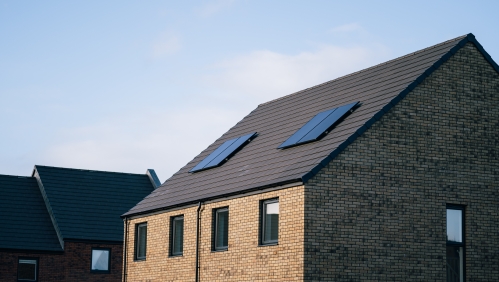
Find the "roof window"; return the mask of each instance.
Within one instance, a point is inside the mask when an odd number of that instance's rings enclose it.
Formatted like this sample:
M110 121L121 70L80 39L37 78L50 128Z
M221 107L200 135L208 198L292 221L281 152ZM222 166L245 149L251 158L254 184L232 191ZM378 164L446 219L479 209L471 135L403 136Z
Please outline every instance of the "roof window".
M221 145L214 151L199 163L192 169L188 172L196 172L220 166L224 163L241 149L253 139L257 136L257 131L249 134L232 139L225 142Z
M356 102L325 111L319 113L315 116L291 136L277 148L283 149L294 146L319 140L329 133L333 127L337 125L341 120L354 110L354 107L358 105L360 102Z

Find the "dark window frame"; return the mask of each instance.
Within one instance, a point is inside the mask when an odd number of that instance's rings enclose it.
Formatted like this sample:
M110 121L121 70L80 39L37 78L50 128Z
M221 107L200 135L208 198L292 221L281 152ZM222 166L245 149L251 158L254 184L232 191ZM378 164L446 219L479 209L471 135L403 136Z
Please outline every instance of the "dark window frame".
M228 246L229 226L227 229L227 235L226 233L227 239L227 246L217 247L216 243L218 238L218 213L221 212L226 211L227 213L227 218L228 216L227 222L229 222L230 215L229 214L229 208L230 207L226 206L225 207L221 207L213 209L212 216L212 251L216 252L221 251L228 251Z
M93 273L109 274L111 271L111 248L93 247L92 246L91 251L90 268L90 272ZM94 250L108 251L108 270L94 270L92 269L93 253Z
M18 263L17 264L17 268L16 281L21 282L38 282L39 280L39 257L27 257L21 256L17 258ZM19 279L19 268L20 260L34 260L36 261L35 274L35 280L33 280Z
M266 241L264 240L265 236L264 237L265 231L265 225L266 205L268 204L275 203L279 203L279 199L280 198L276 197L275 198L265 199L260 201L260 206L259 211L260 209L259 224L259 246L269 246L278 245L278 239L276 240ZM278 235L279 233L279 225L278 227ZM280 217L280 213L279 211L279 215Z
M135 233L134 252L134 260L137 261L141 261L146 260L147 254L147 222L140 222L142 223L137 223L135 226ZM146 229L145 244L145 254L143 257L139 257L138 255L139 251L139 228L143 227L144 225Z
M447 219L446 222L446 249L448 246L455 247L461 247L463 251L463 259L462 257L463 263L462 267L463 269L463 282L467 281L466 280L466 228L465 221L466 223L465 216L466 206L462 205L452 204L446 204L446 212L447 214L447 210L459 210L462 212L461 215L461 230L462 242L459 242L447 241Z
M184 215L182 214L180 215L172 216L170 219L170 250L169 255L170 257L174 257L183 256L183 246L184 236L185 226ZM175 236L175 221L180 219L183 221L182 240L182 251L180 252L174 252Z

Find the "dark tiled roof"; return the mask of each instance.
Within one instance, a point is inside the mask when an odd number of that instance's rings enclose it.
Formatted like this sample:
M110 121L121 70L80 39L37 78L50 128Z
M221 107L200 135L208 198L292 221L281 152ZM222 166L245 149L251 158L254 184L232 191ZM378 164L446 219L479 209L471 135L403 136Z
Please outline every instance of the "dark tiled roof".
M55 251L63 251L52 223L36 181L35 177L27 177L0 175L0 225L3 229L0 233L0 249L17 249L32 250Z
M427 76L467 42L473 42L490 62L495 65L471 34L466 36L459 37L402 57L387 62L298 92L260 105L252 112L222 136L152 193L123 216L145 213L204 200L240 193L274 185L295 182L305 182L316 173L359 135L401 99ZM319 112L350 103L360 100L361 106L357 109L320 141L310 143L282 150L276 148ZM259 136L221 167L195 173L187 173L191 169L225 141L252 132L258 132Z
M147 174L135 174L85 170L42 166L36 165L34 174L38 173L61 235L63 239L114 241L123 241L123 223L120 216L154 190L152 183Z

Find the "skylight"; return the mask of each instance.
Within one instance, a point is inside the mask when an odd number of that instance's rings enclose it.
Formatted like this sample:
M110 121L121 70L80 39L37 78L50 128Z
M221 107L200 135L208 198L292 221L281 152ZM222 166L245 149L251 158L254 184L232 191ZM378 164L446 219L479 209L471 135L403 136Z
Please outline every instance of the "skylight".
M254 132L249 134L229 140L225 142L221 145L214 151L199 163L192 169L188 172L195 172L211 168L220 166L224 163L241 149L253 139L258 135Z
M349 113L353 111L353 108L360 102L355 102L350 104L349 104L322 112L319 113L297 131L284 142L277 148L283 149L294 146L302 144L319 140L323 137L335 126Z

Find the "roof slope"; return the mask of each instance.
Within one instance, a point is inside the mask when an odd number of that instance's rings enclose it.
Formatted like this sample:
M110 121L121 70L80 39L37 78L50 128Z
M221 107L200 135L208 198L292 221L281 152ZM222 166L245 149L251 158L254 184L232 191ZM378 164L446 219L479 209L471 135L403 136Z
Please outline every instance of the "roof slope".
M135 174L75 169L41 166L37 165L33 174L37 172L43 186L42 188L45 193L50 205L51 211L56 221L62 239L112 241L123 241L123 222L119 216L139 201L152 192L154 188L147 174Z
M34 177L28 177L0 175L0 215L0 226L2 226L2 232L0 232L0 249L9 249L40 250L47 251L63 251L47 210L36 180Z
M418 84L467 42L473 42L497 69L496 65L475 39L473 35L469 34L375 66L298 92L260 105L252 112L170 178L166 182L123 216L135 215L214 198L298 181L305 182L316 173L359 135L370 126ZM320 141L310 143L282 150L276 148L319 112L347 104L360 100L361 106L357 109ZM187 173L191 169L225 141L255 131L260 135L221 167L195 173Z

